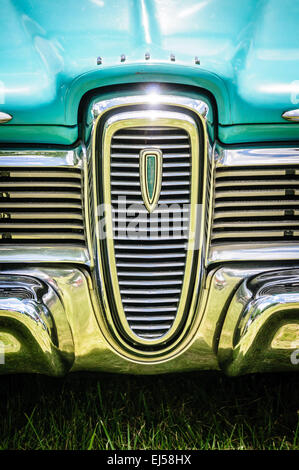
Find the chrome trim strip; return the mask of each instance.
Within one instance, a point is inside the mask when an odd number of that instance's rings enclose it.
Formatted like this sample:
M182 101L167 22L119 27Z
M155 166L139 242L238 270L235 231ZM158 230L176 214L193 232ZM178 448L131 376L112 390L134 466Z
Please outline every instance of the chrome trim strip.
M210 172L210 181L208 186L207 184L207 212L206 216L207 232L206 238L205 259L205 266L209 265L208 264L209 254L209 247L211 246L211 242L213 219L214 198L215 176L215 154L216 142L212 145L214 146L208 145L208 151L209 167L206 173Z
M230 245L232 244L221 244L210 247L208 260L208 264L212 264L218 262L242 261L246 262L251 261L276 261L299 260L299 244L294 242L294 243L289 242L281 244L274 242L256 243L255 241L254 245L246 243Z
M94 104L91 111L93 119L95 119L102 115L109 110L110 111L119 107L132 106L139 104L152 105L170 105L184 108L194 112L203 118L208 118L209 108L205 102L191 98L171 95L162 95L150 92L150 89L148 94L113 98L108 100L100 101Z
M297 109L293 110L287 111L282 114L282 118L288 121L295 122L299 122L299 109Z
M299 164L299 148L256 148L226 149L217 145L216 149L215 158L217 168L233 166L240 166L245 167L253 165L278 165Z
M31 166L44 168L47 167L69 167L80 168L82 167L81 148L79 147L73 150L65 151L58 150L56 151L52 150L20 151L0 150L0 166L14 167L16 166L29 167Z
M33 245L15 245L7 245L0 247L0 262L4 264L13 263L29 264L56 263L68 264L73 263L84 265L90 265L89 253L85 247L71 246L48 246L46 245L37 247Z
M89 264L91 269L95 268L94 267L94 258L92 238L91 231L91 216L90 211L89 190L90 190L89 186L88 163L88 159L87 150L85 145L82 141L82 151L83 173L83 185L82 192L83 210L85 226L85 230L87 247L89 258Z
M4 112L0 112L0 124L3 124L12 120L14 118L9 114Z

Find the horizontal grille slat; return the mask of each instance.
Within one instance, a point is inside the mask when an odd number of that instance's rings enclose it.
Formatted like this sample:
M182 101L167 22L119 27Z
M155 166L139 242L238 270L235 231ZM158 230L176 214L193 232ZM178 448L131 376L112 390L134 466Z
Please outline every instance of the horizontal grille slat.
M142 337L146 339L154 340L155 339L159 339L161 335L160 333L148 333L147 331L143 331L142 333Z
M170 320L174 320L175 316L173 315L159 315L154 317L152 316L129 316L128 314L127 319L129 321L143 321L147 323L150 321L151 322L162 322Z
M53 200L49 203L46 199L39 202L35 200L31 200L30 198L23 198L23 200L8 201L5 199L1 201L1 208L14 208L12 207L19 208L30 208L28 209L43 207L41 208L46 208L50 210L52 208L57 209L62 208L69 209L67 208L73 209L77 209L82 210L82 202L80 201L72 200L68 201L66 196L63 201L59 201ZM28 202L30 202L30 207L28 203Z
M288 215L288 209L279 208L275 209L271 208L267 209L263 208L257 208L254 210L249 209L245 210L238 210L238 218L241 219L250 217L255 218L262 218L262 220L266 220L270 217L284 217ZM237 216L235 211L221 209L214 213L214 224L216 224L219 219L233 219ZM299 207L298 210L293 209L293 215L299 215Z
M191 175L191 150L188 133L184 129L152 126L120 129L113 135L111 143L110 178L115 259L123 308L130 327L141 338L156 339L164 335L172 326L178 308L185 269L186 251L188 236ZM157 208L149 215L143 201L140 183L140 151L146 149L160 149L162 153L162 184ZM130 210L130 204L138 204L138 215L142 216L139 230L135 233L136 227L130 224L135 214L134 210ZM168 205L173 205L168 216ZM129 210L124 213L124 207ZM125 198L124 202L119 198Z
M32 240L37 240L41 239L50 240L57 240L55 239L62 240L69 239L80 240L84 241L84 235L80 234L72 233L71 236L68 232L64 231L63 233L58 233L57 231L52 233L35 231L33 232L21 232L19 233L15 231L12 234L10 231L11 239L16 240L28 240L29 237L31 241ZM2 240L4 239L6 242L7 238L3 236L8 234L5 232L4 234L2 229L0 229L0 232L2 232Z
M146 325L138 325L133 323L131 324L131 328L134 330L169 330L170 326L171 328L171 323L165 324L160 322L156 325L151 322L152 323L147 322Z
M125 169L134 168L135 170L135 167L138 172L139 168L139 163L127 163L129 162L121 163L117 162L115 163L111 163L111 168L127 168Z
M6 181L13 177L17 181L20 179L25 179L26 181L40 179L38 180L44 181L61 179L74 179L81 180L81 170L66 169L60 170L53 168L54 169L46 168L41 170L40 168L31 167L29 172L28 169L5 167L0 167L0 179Z
M152 295L159 294L163 295L168 294L180 293L180 289L132 289L122 289L120 290L121 294L139 295L145 294L149 296Z
M157 148L165 150L182 149L187 149L189 148L189 144L183 144L179 143L175 144L160 144L162 143L156 144L143 144L145 143L132 144L112 143L111 148L114 149L124 149L122 150L129 149L129 150L136 149L141 150L145 148L150 148L154 149Z
M270 191L272 188L277 189L281 188L285 190L286 189L299 186L299 179L297 180L290 179L284 180L283 179L276 181L272 176L271 180L267 180L263 179L263 180L258 179L246 180L235 180L236 187L251 190L252 187L257 187L262 181L263 187L269 188ZM230 188L232 184L232 181L221 181L215 184L216 190L224 188Z
M32 210L27 212L21 212L15 208L15 211L10 213L9 221L17 219L19 221L26 219L29 222L39 220L40 223L42 221L46 223L49 219L50 220L54 219L56 221L62 218L61 223L62 223L66 220L72 219L79 220L83 220L83 216L82 213L72 212L64 213L66 212L58 212L54 210L54 212L47 211L43 212L33 212ZM0 218L0 223L6 219L2 220ZM14 206L9 206L12 207Z
M143 259L148 257L150 259L166 259L185 258L185 254L183 253L177 253L173 254L169 253L164 253L145 255L143 252L142 254L138 253L129 253L131 254L123 253L117 253L118 258L121 259L127 259L125 258L132 259Z
M162 178L173 177L177 177L183 179L181 178L189 177L191 173L187 171L175 172L177 171L169 172L171 171L166 171L162 173ZM130 172L112 171L111 174L112 177L121 177L119 178L126 177L134 177L139 179L139 172Z
M165 222L166 227L155 227L152 225L149 227L139 227L138 234L136 234L137 238L141 233L143 236L148 233L150 237L155 237L159 236L158 233L166 233L179 231L186 230L188 226L186 226L179 224L176 226L171 227ZM136 228L137 227L131 227L128 225L124 231L124 233L125 231L129 237L132 232L135 236ZM117 222L116 222L113 229L121 231L121 224ZM157 223L157 225L161 225L158 222ZM127 222L130 223L130 221ZM142 238L144 237L139 237Z
M9 244L32 244L36 247L43 244L51 245L76 245L81 246L85 244L84 221L82 203L82 170L70 167L60 168L48 167L44 169L40 167L21 168L0 167L0 247Z
M287 167L279 167L275 168L268 166L270 167L250 167L247 169L235 167L225 168L217 168L217 179L219 182L221 178L228 178L232 180L236 178L244 177L249 178L247 177L255 178L267 177L272 178L276 176L280 176L287 177L291 175L299 175L299 168L292 168L288 169Z
M179 271L157 272L148 272L133 270L135 271L126 271L119 269L118 272L119 276L136 277L162 277L177 276L181 276L185 273L184 272L183 270Z
M161 241L168 241L170 237L170 235L164 236L159 235L158 233L151 233L147 236L145 235L143 236L137 233L136 234L130 234L129 236L125 235L121 236L115 236L114 239L118 241L131 239L129 240L134 241L140 241L144 242L149 241L156 241L154 240ZM182 239L187 240L187 237L183 236L179 238L175 238L178 240Z
M185 262L170 262L172 261L164 262L155 262L157 263L151 262L146 262L148 263L142 262L130 262L118 261L118 267L134 267L134 268L138 267L143 268L162 268L177 267L184 266Z
M188 139L188 135L187 137L186 134L171 134L167 135L160 133L156 135L151 134L151 135L136 134L120 134L120 133L114 136L115 141L116 140L122 139L127 140L142 140L146 142L147 141L155 140L162 141L167 140Z
M32 230L33 229L53 230L57 229L62 230L71 229L80 230L82 226L82 224L78 223L70 223L62 222L61 224L53 223L50 224L45 222L43 223L37 223L29 221L22 223L15 222L13 223L7 223L2 220L0 220L0 231L6 230L19 229L25 230L28 229Z
M245 221L223 222L214 222L214 228L217 229L234 229L232 228L238 229L242 229L246 230L247 228L256 230L263 229L267 229L270 227L276 228L288 226L289 227L299 227L299 220L294 221L288 220L267 220L254 220L254 225L252 221Z
M182 225L182 222L188 222L188 218L184 217L180 218L179 217L167 218L163 215L163 223L167 224L168 223L178 222ZM121 225L123 223L130 223L135 218L129 217L125 218L121 217L117 217L115 220L115 227L117 227L117 225ZM148 221L144 216L139 219L143 222L141 223L145 225L151 224L153 230L154 224ZM156 220L160 220L158 218L154 218L156 225Z
M5 192L0 192L0 201L10 199L47 199L45 200L52 199L66 199L66 192L42 191L44 190L38 191L13 191L9 190ZM81 194L79 193L68 192L67 199L81 199Z
M134 246L133 244L129 244L123 245L115 244L115 249L119 249L117 250L123 249L127 251L128 250L147 250L145 251L152 250L156 250L158 251L160 249L164 251L167 250L184 250L186 249L186 245L187 244L183 243L182 244L168 245L167 244L163 245L164 244L156 245L151 245L153 244Z
M250 207L252 210L252 206L257 207L262 207L262 208L270 206L273 210L273 207L299 207L299 200L293 199L279 199L281 200L276 199L274 200L255 200L253 205L253 201L244 200L240 201L239 200L235 201L234 200L228 201L219 201L215 203L215 208L225 208L229 209L232 207L241 209L245 207Z
M22 188L27 188L31 186L31 184L26 181L16 181L12 182L8 181L1 181L0 179L0 192L7 190L5 189L11 190L11 188L16 189ZM80 182L76 182L62 181L64 182L51 181L51 189L56 188L64 188L77 189L81 190L81 186ZM35 181L34 187L37 188L49 188L49 182L40 181L38 182Z
M215 192L211 243L247 243L260 241L275 241L279 240L288 242L299 240L299 165L277 165L277 167L269 167L257 166L244 168L236 167L221 167L216 170L215 179Z
M113 195L126 195L130 196L133 195L137 195L141 197L141 191L130 190L126 189L127 190L112 190L111 193ZM112 185L115 186L116 184Z
M259 199L264 198L269 198L276 199L277 197L281 197L290 195L295 196L299 195L299 190L295 189L292 189L290 194L288 194L288 189L275 188L271 189L241 189L236 187L236 184L234 189L229 191L221 189L217 189L217 193L215 195L216 200L223 198L231 198L235 197L237 190L238 194L238 198L250 199L253 198Z
M171 209L171 214L176 214L189 213L189 207L180 206L176 207L177 206L172 206ZM169 207L166 207L162 205L164 204L159 204L156 209L152 212L153 215L158 214L162 214L169 213ZM113 214L123 214L123 210L122 206L119 210L118 206L114 206L112 210ZM148 214L148 211L142 206L138 207L138 214ZM134 208L128 208L127 211L128 217L132 216L136 211L136 209Z
M162 279L156 280L144 280L136 279L135 281L129 280L119 280L119 284L121 285L130 286L134 286L134 287L142 285L143 286L149 286L174 285L179 285L183 284L181 279L177 279L161 280Z
M159 304L171 303L169 304L177 303L179 299L178 297L171 297L173 298L167 297L159 297L155 298L151 297L150 298L146 298L142 299L136 298L131 299L129 298L123 298L123 300L122 300L124 304L145 304L143 305L161 303Z
M283 237L287 235L283 230L276 229L268 230L261 231L263 230L257 230L253 229L250 231L244 231L244 232L239 230L238 232L229 231L224 233L219 234L218 232L214 233L213 238L216 239L223 238L225 235L225 238L233 238L235 239L250 238L254 239L259 238L278 237L276 236ZM293 232L289 235L295 236L299 236L299 230L295 231L291 231Z
M177 308L175 307L160 307L162 306L156 307L133 307L129 306L125 308L127 312L148 312L152 313L161 312L176 312Z
M189 204L190 202L190 200L185 198L180 198L182 199L177 198L173 199L169 198L165 198L161 197L160 199L160 203L163 204ZM143 205L143 203L142 199L140 199L126 198L126 203L129 204L136 204ZM119 202L117 198L111 200L112 204L116 204L115 205Z
M137 153L125 153L127 154L121 153L113 153L112 152L111 157L115 159L126 159L131 158L137 160L139 160L140 156L138 151L135 152ZM169 161L171 159L180 159L178 160L190 158L192 156L188 153L173 153L171 154L165 154L163 158L165 161Z

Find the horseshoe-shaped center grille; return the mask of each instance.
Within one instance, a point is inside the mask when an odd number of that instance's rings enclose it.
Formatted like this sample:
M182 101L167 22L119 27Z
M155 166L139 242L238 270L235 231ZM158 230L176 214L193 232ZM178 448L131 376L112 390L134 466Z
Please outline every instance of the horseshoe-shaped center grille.
M135 334L145 339L157 339L164 335L171 327L176 316L185 271L186 249L188 238L190 194L191 160L191 152L189 136L185 130L180 128L154 127L140 127L119 130L113 136L111 143L111 200L112 204L114 245L116 265L122 303L128 324ZM163 156L161 190L157 208L150 214L147 210L142 199L140 179L139 153L145 149L161 149ZM136 213L129 210L131 205L139 205ZM134 221L136 214L141 222L137 225Z

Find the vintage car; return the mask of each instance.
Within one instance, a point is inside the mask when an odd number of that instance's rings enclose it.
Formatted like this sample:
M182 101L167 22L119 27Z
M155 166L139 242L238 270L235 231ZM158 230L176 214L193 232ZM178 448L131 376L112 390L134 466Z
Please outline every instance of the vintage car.
M152 374L199 370L219 370L230 375L299 369L299 41L298 33L299 2L295 0L42 0L2 0L0 40L0 265L0 373L32 372L56 376L81 370L137 374Z

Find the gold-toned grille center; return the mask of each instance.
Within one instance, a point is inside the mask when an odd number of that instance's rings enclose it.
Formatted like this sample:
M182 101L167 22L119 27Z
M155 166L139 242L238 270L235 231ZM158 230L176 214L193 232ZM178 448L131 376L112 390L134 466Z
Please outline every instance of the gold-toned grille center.
M195 283L201 271L200 242L204 229L201 223L199 171L200 163L200 146L198 125L190 115L175 111L164 110L121 112L108 118L103 127L100 167L102 194L102 201L106 207L106 239L100 242L99 268L104 280L103 294L106 307L105 312L109 325L114 325L114 332L122 343L149 356L155 356L158 352L172 347L193 319L195 304ZM151 185L144 174L145 170L149 172L146 156L155 156L155 162ZM150 210L145 204L155 204ZM143 194L147 190L147 199ZM99 231L97 237L102 238Z

